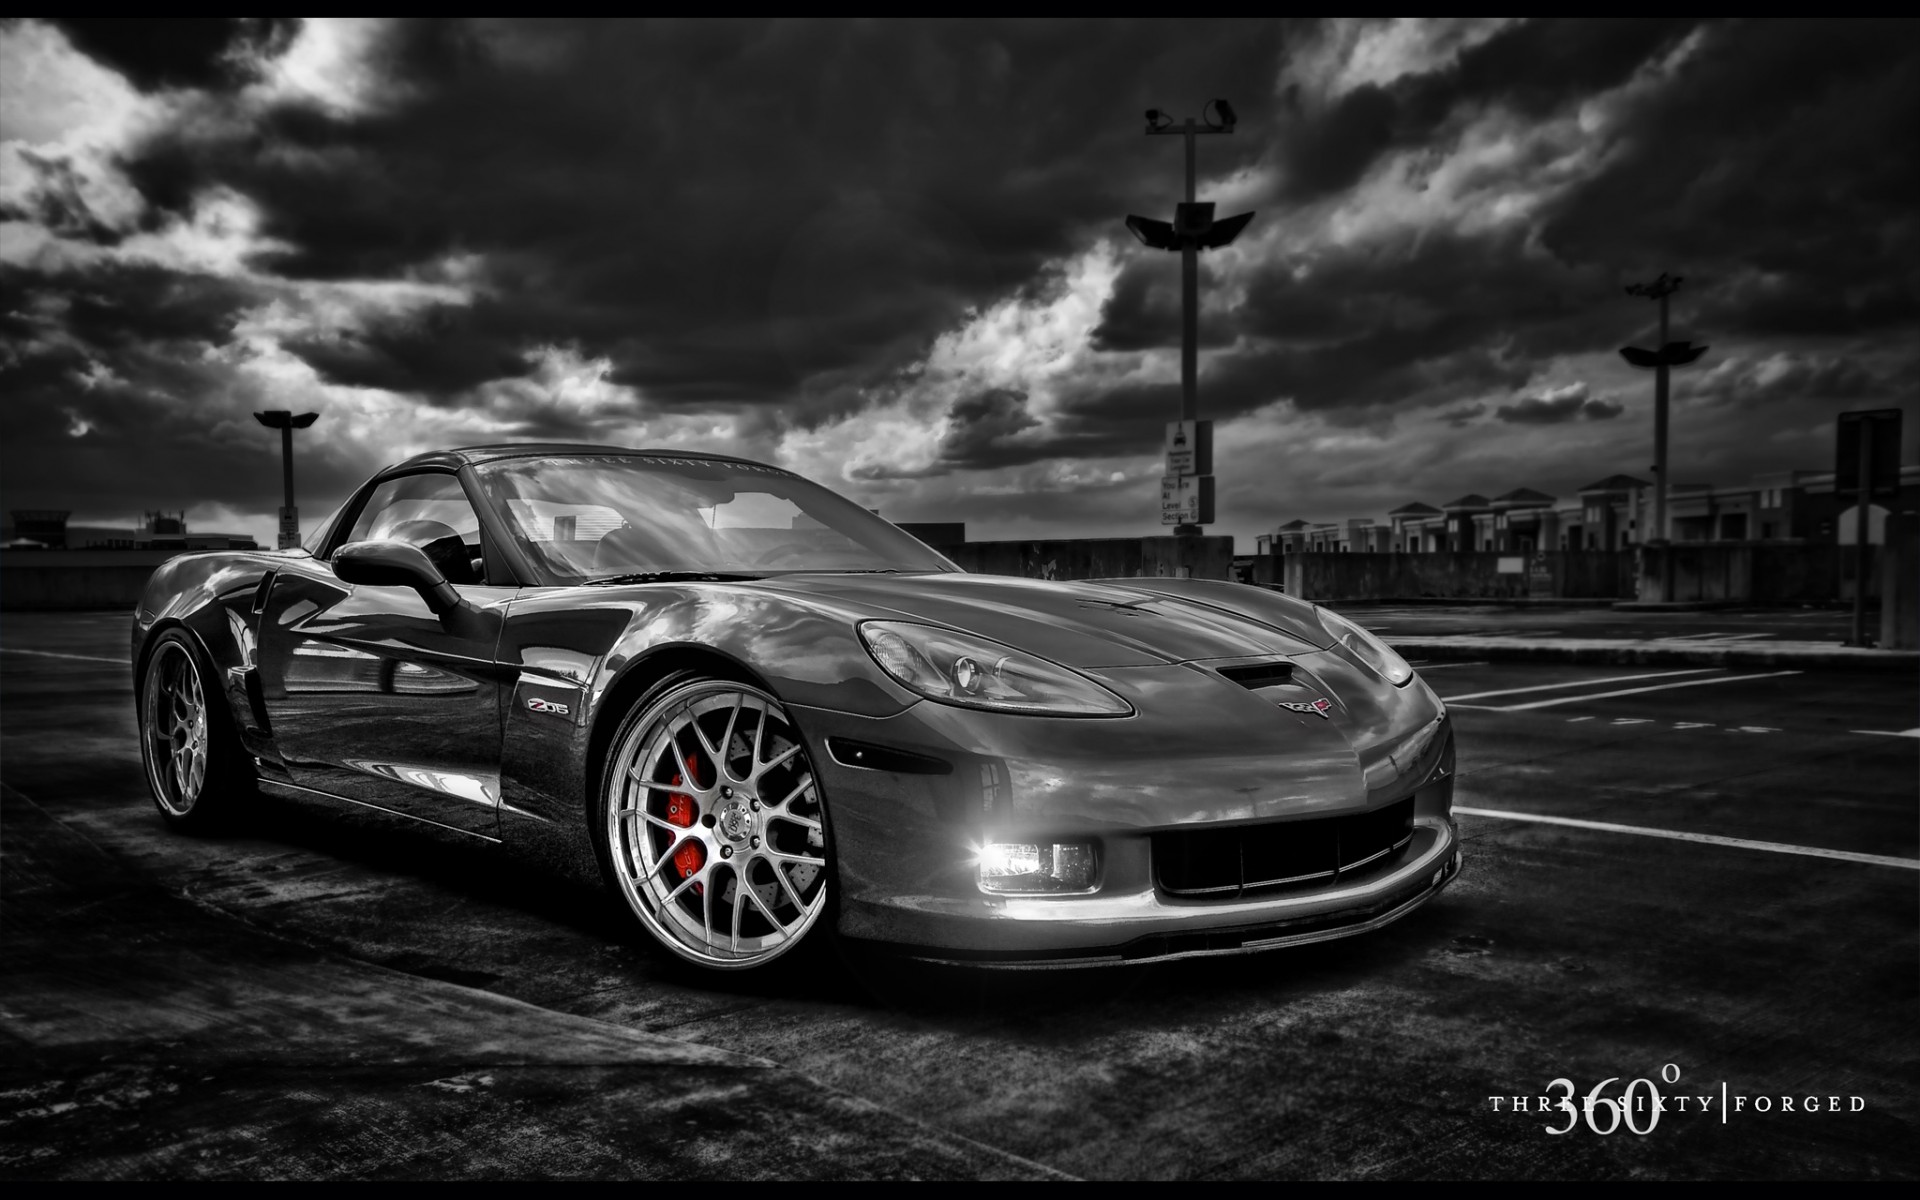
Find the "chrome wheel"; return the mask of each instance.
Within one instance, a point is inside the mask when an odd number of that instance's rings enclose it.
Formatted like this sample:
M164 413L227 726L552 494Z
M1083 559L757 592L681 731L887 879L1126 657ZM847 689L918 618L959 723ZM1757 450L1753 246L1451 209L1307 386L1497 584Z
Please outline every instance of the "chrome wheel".
M206 785L209 759L209 712L198 669L185 645L178 641L167 641L157 650L147 670L143 711L145 756L151 785L156 799L165 812L179 819L188 816L201 798Z
M772 696L750 685L707 679L674 686L629 723L614 749L605 784L606 840L621 891L633 912L657 939L683 957L710 968L737 969L762 965L795 947L818 921L829 899L825 815L811 764L787 713Z

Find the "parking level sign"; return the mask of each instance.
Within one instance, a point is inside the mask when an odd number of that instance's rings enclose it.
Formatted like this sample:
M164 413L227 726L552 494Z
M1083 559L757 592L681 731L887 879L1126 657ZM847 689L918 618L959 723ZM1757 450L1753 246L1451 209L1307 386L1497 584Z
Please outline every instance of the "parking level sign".
M1208 524L1214 522L1214 480L1212 476L1181 476L1163 475L1161 501L1162 521L1163 525Z
M1196 523L1198 519L1198 499L1197 476L1165 475L1162 480L1161 510L1163 524L1187 524Z

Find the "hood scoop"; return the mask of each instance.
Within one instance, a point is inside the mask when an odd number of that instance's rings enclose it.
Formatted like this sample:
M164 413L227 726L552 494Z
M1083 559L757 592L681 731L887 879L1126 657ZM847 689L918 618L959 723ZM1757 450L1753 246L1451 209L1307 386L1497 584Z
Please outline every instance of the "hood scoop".
M1291 683L1293 675L1292 664L1283 660L1274 662L1250 664L1218 668L1218 674L1250 690L1255 690L1274 685Z

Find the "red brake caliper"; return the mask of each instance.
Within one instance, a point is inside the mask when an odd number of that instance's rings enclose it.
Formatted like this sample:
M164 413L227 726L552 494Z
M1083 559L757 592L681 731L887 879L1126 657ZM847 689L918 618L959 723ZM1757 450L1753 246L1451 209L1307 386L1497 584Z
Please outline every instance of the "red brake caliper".
M674 826L685 828L693 825L698 815L695 803L691 797L679 792L670 792L665 819ZM698 841L689 841L673 854L673 865L683 880L695 874L704 863L704 849ZM696 755L687 759L687 769L697 773L699 764ZM676 773L671 782L672 787L682 787L684 782L681 774ZM702 885L694 884L694 891L701 892Z

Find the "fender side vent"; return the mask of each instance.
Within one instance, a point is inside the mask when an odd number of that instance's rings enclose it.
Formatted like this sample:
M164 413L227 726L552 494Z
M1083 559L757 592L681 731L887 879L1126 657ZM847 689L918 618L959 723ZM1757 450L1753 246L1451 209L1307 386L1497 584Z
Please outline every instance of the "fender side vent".
M1288 661L1272 662L1219 668L1218 673L1227 679L1251 690L1291 682L1292 666Z
M826 746L834 760L846 766L905 774L930 775L947 775L953 772L952 764L942 759L840 737L828 737Z

